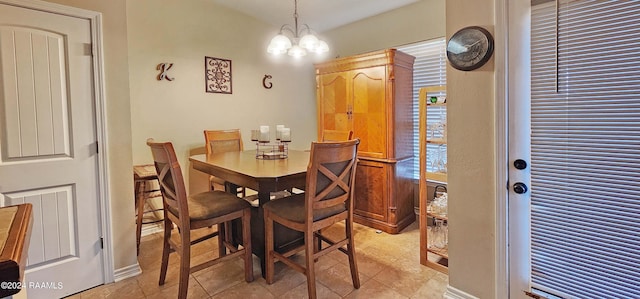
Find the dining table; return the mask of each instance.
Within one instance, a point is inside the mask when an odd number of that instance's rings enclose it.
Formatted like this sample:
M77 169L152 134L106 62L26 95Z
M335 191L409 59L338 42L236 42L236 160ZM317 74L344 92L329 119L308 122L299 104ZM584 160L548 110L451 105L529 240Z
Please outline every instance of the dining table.
M33 205L28 203L10 206L0 207L0 284L0 298L9 298L13 295L19 293L25 285L24 274L27 264L27 259L32 228L33 226Z
M265 238L263 210L262 205L272 200L272 193L280 191L304 190L306 182L306 173L310 155L309 151L295 150L288 150L286 158L266 159L256 156L256 150L193 155L189 159L193 168L197 170L224 180L227 193L240 187L248 188L257 191L258 203L253 205L251 216L251 233L252 251L260 260L263 276L265 263ZM303 243L303 234L279 225L274 227L274 233L275 251L284 252ZM242 240L240 223L235 221L232 225L233 240Z

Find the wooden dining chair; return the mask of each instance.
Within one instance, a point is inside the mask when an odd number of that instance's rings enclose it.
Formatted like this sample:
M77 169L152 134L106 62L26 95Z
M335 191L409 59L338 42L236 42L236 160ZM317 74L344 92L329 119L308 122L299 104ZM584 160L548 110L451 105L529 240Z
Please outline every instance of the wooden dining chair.
M186 190L181 170L172 143L168 142L157 143L152 139L148 139L147 144L151 149L163 199L164 222L163 248L159 282L159 285L164 285L166 276L170 252L176 252L180 259L180 264L178 298L186 298L188 288L189 274L217 264L235 257L244 257L245 281L250 282L254 280L250 230L251 205L244 200L227 192L219 191L212 191L200 193L187 197ZM209 227L235 219L242 221L242 247L238 248L224 239L224 230L218 226L219 231L191 241L191 230ZM191 246L218 235L219 257L191 267L190 263ZM177 240L171 239L172 229L176 225L178 232ZM230 253L226 254L228 248Z
M314 267L314 261L327 253L338 250L348 255L353 286L358 289L360 284L356 261L353 236L353 229L354 187L357 160L356 156L359 139L340 142L313 142L311 147L310 160L307 168L305 192L264 204L266 271L266 284L273 284L274 264L276 260L281 261L295 270L306 275L307 281L309 298L316 298L316 287ZM281 253L274 250L274 222L294 230L304 232L304 244L289 251ZM340 240L333 240L321 234L321 230L341 221L345 221L345 238ZM289 258L301 250L305 250L305 266L301 265ZM315 239L330 245L323 249L316 245Z
M162 222L162 217L157 217L156 212L162 211L162 208L153 208L145 210L148 200L161 196L160 191L155 185L157 182L157 175L154 165L133 165L134 187L135 193L134 198L136 209L136 233L137 255L140 251L141 232L143 224L150 224ZM147 215L151 214L154 218L145 220L145 215ZM149 187L149 185L153 185L153 187Z
M328 141L344 141L353 139L353 131L349 130L350 131L330 130L323 130L322 137L321 141L325 142Z
M213 153L218 153L234 151L243 151L243 145L240 130L238 129L230 129L226 130L204 130L205 146L206 154L209 155ZM214 176L210 176L210 190L216 190L216 186L219 185L225 188L225 181ZM244 187L238 187L236 194L241 197L246 197L246 191Z

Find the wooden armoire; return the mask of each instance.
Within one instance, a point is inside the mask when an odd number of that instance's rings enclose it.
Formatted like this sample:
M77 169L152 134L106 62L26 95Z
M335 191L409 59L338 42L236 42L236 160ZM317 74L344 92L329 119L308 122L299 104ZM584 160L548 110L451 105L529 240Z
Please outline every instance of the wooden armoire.
M388 49L374 52L336 59L316 65L318 128L318 140L320 140L323 130L352 130L355 138L360 138L358 155L359 159L356 176L354 221L390 233L397 233L415 220L413 193L413 122L412 113L413 65L415 58L394 49Z

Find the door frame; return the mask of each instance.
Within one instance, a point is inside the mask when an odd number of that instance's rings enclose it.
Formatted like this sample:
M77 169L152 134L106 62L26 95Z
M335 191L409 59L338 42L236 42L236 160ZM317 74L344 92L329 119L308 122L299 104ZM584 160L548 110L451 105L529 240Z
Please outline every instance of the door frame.
M92 50L92 58L95 114L96 126L98 169L98 206L100 210L100 224L103 243L102 258L104 267L103 274L105 284L114 281L113 247L111 235L111 215L110 206L108 202L110 185L107 158L108 157L106 115L104 72L104 62L102 14L98 12L37 0L0 0L0 4L4 4L19 7L51 13L69 16L88 20L91 26Z
M509 41L508 18L509 0L496 0L494 8L495 22L494 32L495 36L494 64L495 116L494 122L495 146L495 191L496 199L495 206L496 210L495 229L495 298L509 298L509 257L508 246L509 242L508 211L508 129L509 71L508 73Z
M526 298L524 291L530 291L530 230L529 225L530 210L527 203L517 202L509 205L509 200L523 201L522 197L513 196L510 192L510 171L509 140L510 134L518 133L515 128L509 129L509 118L514 107L510 107L509 102L522 97L530 97L530 11L524 4L507 0L496 0L494 13L495 17L495 33L496 37L495 50L495 115L496 187L496 209L495 244L496 248L495 265L496 272L495 281L495 292L496 298ZM526 134L531 132L519 132L519 134Z

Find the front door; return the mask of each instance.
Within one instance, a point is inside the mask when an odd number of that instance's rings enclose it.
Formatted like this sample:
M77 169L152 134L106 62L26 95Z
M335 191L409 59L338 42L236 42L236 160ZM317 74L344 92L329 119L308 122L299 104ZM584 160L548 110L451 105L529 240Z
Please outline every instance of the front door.
M510 278L511 298L522 298L526 290L552 298L640 298L640 218L640 177L638 173L640 158L640 64L636 58L640 53L640 2L617 0L605 1L573 0L569 1L518 1L509 3L510 35L509 125L509 188Z
M531 165L530 110L531 104L530 71L530 1L509 2L509 21L508 32L509 42L508 47L509 51L508 70L509 75L508 96L508 165L509 169L508 204L508 250L509 298L530 298L524 293L530 291L531 270L530 255L530 248L531 190L524 191L523 187L529 189L531 180ZM514 187L517 183L520 187L517 194Z
M28 264L25 277L28 298L60 298L104 283L99 202L97 136L91 28L89 20L0 3L0 205L5 206L23 203L33 203L34 221L28 254Z

